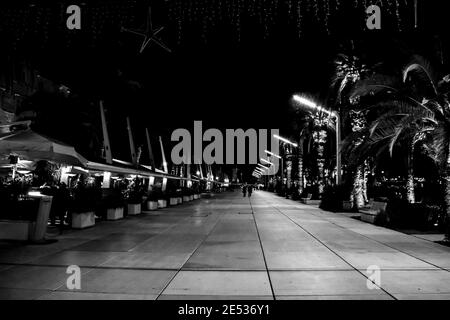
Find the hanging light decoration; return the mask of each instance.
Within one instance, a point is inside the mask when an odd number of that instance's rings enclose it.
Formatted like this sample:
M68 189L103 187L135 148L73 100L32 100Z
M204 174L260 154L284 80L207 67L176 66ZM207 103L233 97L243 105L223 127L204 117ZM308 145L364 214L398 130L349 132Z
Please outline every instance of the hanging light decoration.
M215 28L219 21L231 24L235 30L238 40L241 40L242 22L245 17L256 18L263 30L264 39L269 37L280 16L287 17L290 24L294 23L299 37L301 37L305 18L320 26L329 35L333 31L329 21L334 14L342 13L346 8L342 0L288 0L282 1L276 0L168 0L166 2L169 9L169 18L178 25L179 39L185 23L196 23L202 25L202 37L206 38L210 28ZM353 7L360 12L363 17L368 6L375 5L382 7L383 13L396 19L398 29L402 30L402 22L401 17L403 9L409 6L408 0L403 0L401 4L399 0L353 0Z
M286 23L301 39L308 29L315 30L329 34L333 34L338 17L348 15L348 9L353 7L358 15L355 19L355 25L360 24L362 18L366 17L366 8L371 5L377 5L381 7L383 15L387 21L392 21L395 29L401 31L406 28L406 15L410 14L411 27L418 28L418 0L355 0L351 1L337 0L164 0L164 6L167 10L168 18L164 23L169 25L171 30L175 31L177 41L180 45L185 37L190 33L198 30L199 35L205 42L219 26L231 26L233 34L237 41L241 41L244 34L248 34L244 28L256 24L265 39L272 37L279 26L284 27ZM56 37L63 35L63 41L56 41L71 47L75 45L77 40L76 33L59 33L65 26L64 21L66 17L65 6L58 3L55 7L51 5L35 5L31 7L21 6L5 8L0 13L2 28L9 37L12 47L21 46L30 39L36 44L40 46L46 45ZM93 4L88 3L83 6L83 35L91 45L97 45L111 29L120 30L121 26L134 25L140 18L136 13L140 5L134 0L128 0L119 3L107 4L101 2Z

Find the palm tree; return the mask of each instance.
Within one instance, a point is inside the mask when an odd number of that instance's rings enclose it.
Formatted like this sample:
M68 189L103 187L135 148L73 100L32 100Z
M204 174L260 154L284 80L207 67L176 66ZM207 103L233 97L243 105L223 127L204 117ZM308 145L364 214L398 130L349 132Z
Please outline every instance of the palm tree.
M363 157L371 151L377 150L378 153L388 148L391 155L395 146L400 142L408 141L408 177L407 186L409 201L414 200L413 193L414 179L412 167L413 156L415 147L418 143L422 143L427 155L433 159L442 173L445 190L444 200L446 212L447 227L445 241L450 241L450 102L448 97L450 90L450 75L442 77L435 73L430 64L420 56L415 56L411 62L405 67L400 78L378 75L372 79L360 82L352 94L353 98L357 96L375 98L375 102L368 108L376 111L378 115L366 130L367 137L364 139L364 143L351 149L357 152Z
M366 122L364 113L360 111L355 111L348 107L357 102L357 98L351 99L350 94L354 86L372 70L357 57L358 56L350 55L340 54L335 61L335 71L331 86L336 92L335 101L336 109L348 110L351 121L352 132L360 132L365 126ZM350 200L354 205L355 208L359 208L363 206L367 200L367 195L366 191L367 187L366 171L367 163L363 163L358 166L355 171L353 177L353 188ZM359 140L355 140L354 143L358 145L363 141Z
M298 178L300 187L298 192L302 193L305 183L308 179L318 186L319 195L323 193L326 182L326 170L327 166L326 159L326 151L328 151L326 147L327 141L329 134L334 132L335 129L327 114L323 113L312 113L310 110L298 109L295 117L292 117L291 129L296 132L299 138L298 149ZM306 163L311 157L307 156L313 153L314 160ZM308 165L311 173L309 177L305 170Z

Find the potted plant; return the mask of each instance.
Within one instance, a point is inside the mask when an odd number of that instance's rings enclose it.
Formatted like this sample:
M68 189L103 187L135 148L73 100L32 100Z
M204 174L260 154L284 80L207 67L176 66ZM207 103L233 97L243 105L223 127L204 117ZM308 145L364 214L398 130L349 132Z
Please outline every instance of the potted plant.
M143 196L141 192L137 190L134 190L130 192L128 200L127 209L127 214L130 215L138 215L142 213L142 203L143 201L142 196Z
M190 188L183 188L182 193L182 198L183 202L188 202L192 200L194 199L192 198L191 200L191 197L192 193Z
M33 230L36 226L37 217L40 206L40 199L29 197L23 198L27 200L18 201L20 197L25 197L25 194L22 193L18 185L13 182L11 185L3 186L0 190L0 202L2 205L2 210L0 213L0 239L9 240L30 240ZM45 222L45 229L47 226L47 219ZM47 218L50 211L48 207Z
M114 190L109 190L108 194L107 195L104 199L104 205L106 208L106 219L109 220L113 221L123 219L124 215L124 212L125 202L121 191L113 189Z
M179 204L179 196L177 192L175 191L170 191L169 193L168 191L169 205L173 206Z
M183 202L183 193L182 189L179 189L175 192L177 200L177 204L182 204Z
M153 211L158 209L158 200L159 195L156 192L152 191L151 192L150 191L146 200L146 209L150 211Z
M96 225L95 224L95 216L96 202L100 193L94 188L86 188L83 183L79 183L74 191L74 199L71 210L72 216L72 228L78 229L82 229Z
M167 206L168 201L166 200L168 199L167 194L166 194L160 190L162 189L156 189L158 190L153 190L151 194L152 194L152 198L157 201L157 207L158 209L162 208L166 208Z

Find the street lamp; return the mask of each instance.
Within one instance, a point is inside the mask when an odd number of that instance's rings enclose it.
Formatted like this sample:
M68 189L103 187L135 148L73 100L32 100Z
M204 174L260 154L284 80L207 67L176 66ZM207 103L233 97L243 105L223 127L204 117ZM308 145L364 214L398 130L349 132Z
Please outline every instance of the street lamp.
M264 174L264 170L267 168L262 169L264 168L257 167L256 169L255 167L255 171L260 173L263 174Z
M271 166L275 165L271 162L262 158L260 160L265 163Z
M319 112L322 112L326 114L335 119L336 125L336 185L340 185L342 180L341 163L341 121L339 113L337 112L330 111L318 105L312 101L303 97L298 95L294 95L293 100L300 104L311 108Z
M271 156L275 157L279 159L282 159L282 157L267 150L265 150L265 154L266 153Z
M298 146L296 143L292 142L287 139L275 134L274 133L273 137L283 142L291 145L295 147L299 147Z

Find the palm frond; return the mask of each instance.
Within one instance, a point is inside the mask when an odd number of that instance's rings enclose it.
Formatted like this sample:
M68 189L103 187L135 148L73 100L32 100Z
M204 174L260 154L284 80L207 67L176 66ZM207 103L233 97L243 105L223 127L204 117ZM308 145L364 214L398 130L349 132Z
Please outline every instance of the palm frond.
M430 63L421 57L416 55L413 59L405 68L403 72L403 82L406 83L409 77L411 77L414 72L419 76L419 79L423 80L427 85L431 87L434 93L434 96L438 95L438 91L437 84L439 80L434 71Z
M401 84L396 78L391 76L380 74L376 74L368 78L359 80L354 87L350 95L350 99L354 99L357 97L373 96L377 95L381 93L394 93L399 91Z

